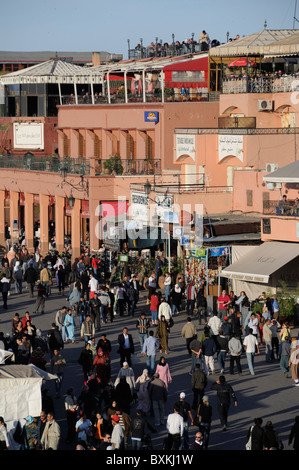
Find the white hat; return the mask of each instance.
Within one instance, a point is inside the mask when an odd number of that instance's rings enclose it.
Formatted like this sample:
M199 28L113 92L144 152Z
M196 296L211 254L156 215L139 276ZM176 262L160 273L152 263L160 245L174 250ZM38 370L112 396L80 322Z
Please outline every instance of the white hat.
M184 394L186 393L182 392L180 394L180 398L184 399L186 395Z

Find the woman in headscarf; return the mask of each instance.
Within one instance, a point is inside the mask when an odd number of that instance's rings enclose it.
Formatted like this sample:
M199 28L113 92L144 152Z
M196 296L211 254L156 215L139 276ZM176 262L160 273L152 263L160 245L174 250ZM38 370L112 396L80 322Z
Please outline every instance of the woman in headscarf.
M20 261L16 261L13 270L13 278L15 282L15 292L21 294L22 292L22 281L23 273L21 268Z
M139 409L143 410L144 414L149 415L151 410L151 401L148 388L150 383L150 379L148 375L148 370L144 369L141 376L138 377L135 383L135 389L137 393L137 408L135 409L139 410Z
M170 372L168 363L166 361L164 356L163 355L160 359L159 364L157 364L156 371L159 375L159 378L165 383L166 387L167 390L168 388L168 384L172 382L172 378Z
M115 395L116 401L118 405L118 409L120 409L129 415L130 415L130 406L133 399L133 396L129 385L126 380L126 376L121 376L118 384L115 388Z
M23 449L26 450L35 450L38 442L38 427L37 423L32 416L27 416L25 419L26 422L23 428Z
M131 393L133 393L135 382L135 376L133 368L129 366L128 362L124 361L126 362L123 362L123 367L121 367L118 373L118 375L115 381L114 386L115 388L119 383L121 378L125 376L126 381L130 387Z
M110 378L110 359L109 352L104 352L102 348L98 347L97 355L94 359L93 364L97 378L101 383L104 388L107 384Z
M158 322L158 323L155 334L155 337L159 339L159 345L160 353L162 353L163 348L165 353L167 356L167 351L169 350L168 345L169 326L167 321L166 320L164 315L163 314Z

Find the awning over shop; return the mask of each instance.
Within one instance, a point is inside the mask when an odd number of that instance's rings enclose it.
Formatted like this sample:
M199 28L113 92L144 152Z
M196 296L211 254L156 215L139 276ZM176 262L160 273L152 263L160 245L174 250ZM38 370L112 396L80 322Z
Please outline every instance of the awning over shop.
M296 161L292 163L276 170L263 177L263 180L268 183L268 182L277 183L298 183L299 181L299 161Z
M166 233L163 228L150 227L146 227L139 230L127 230L128 238L128 245L129 249L137 249L139 250L153 247L160 244L164 243L167 237Z
M245 281L258 282L268 284L270 276L298 256L299 256L299 243L266 242L257 247L239 260L222 270L221 276L226 278Z

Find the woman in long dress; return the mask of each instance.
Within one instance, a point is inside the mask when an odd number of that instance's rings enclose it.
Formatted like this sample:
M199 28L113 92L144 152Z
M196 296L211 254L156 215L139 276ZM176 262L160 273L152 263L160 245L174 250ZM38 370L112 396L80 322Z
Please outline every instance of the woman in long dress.
M137 405L136 409L140 410L141 409L144 413L145 415L149 415L151 410L151 400L149 394L149 389L150 379L148 375L148 370L144 368L142 375L138 377L135 383L135 389L137 393Z
M159 346L160 352L161 354L163 349L166 356L167 354L168 349L169 351L168 344L169 326L167 321L166 320L164 315L163 314L158 322L158 323L155 334L155 337L159 339Z
M68 309L67 313L65 317L64 323L65 329L65 333L66 339L65 337L65 342L68 342L68 340L71 340L73 344L75 341L75 320L73 312L71 309Z
M156 373L159 373L159 378L165 383L166 387L167 390L168 388L168 384L172 382L172 378L170 372L169 366L167 362L166 361L164 356L163 355L160 359L159 364L157 364L156 369Z

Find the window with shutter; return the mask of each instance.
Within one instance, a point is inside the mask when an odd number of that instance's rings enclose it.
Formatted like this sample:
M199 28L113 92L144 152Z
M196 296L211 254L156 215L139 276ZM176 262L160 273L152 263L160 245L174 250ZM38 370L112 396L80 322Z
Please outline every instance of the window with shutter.
M63 157L68 157L70 154L70 140L66 134L64 134L63 137Z
M148 134L146 137L146 146L145 153L146 159L150 160L154 158L154 149L153 140Z
M127 134L126 139L126 151L127 159L135 159L136 157L136 149L135 142L133 138L130 134Z

